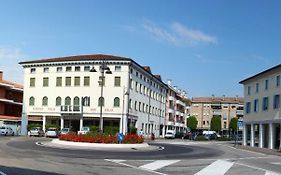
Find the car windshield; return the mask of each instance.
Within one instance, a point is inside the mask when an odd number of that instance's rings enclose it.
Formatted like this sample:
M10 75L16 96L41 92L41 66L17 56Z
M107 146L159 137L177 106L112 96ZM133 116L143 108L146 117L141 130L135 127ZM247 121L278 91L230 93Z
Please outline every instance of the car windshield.
M64 132L68 132L70 130L68 128L64 128L60 131Z
M89 128L88 127L84 127L83 126L82 131L89 131Z
M34 131L38 131L40 129L37 128L33 128L30 130Z
M167 134L174 134L171 132L167 132Z

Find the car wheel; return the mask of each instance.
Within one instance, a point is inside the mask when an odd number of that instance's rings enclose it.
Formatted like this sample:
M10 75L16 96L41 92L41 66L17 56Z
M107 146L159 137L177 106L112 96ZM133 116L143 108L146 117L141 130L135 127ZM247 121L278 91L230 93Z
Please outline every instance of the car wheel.
M12 136L14 136L14 132L12 132Z
M7 132L6 131L5 136L7 136Z

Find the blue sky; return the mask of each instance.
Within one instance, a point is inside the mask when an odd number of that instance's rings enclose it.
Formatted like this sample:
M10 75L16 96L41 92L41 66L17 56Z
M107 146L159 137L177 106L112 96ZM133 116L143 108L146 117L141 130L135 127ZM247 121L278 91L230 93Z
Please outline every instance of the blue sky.
M281 43L281 1L243 1L200 1L196 0L192 1L175 0L171 1L153 0L132 1L128 0L114 1L74 0L64 0L30 1L0 1L0 69L4 71L4 78L23 84L22 68L18 65L18 61L73 55L102 53L130 57L142 65L150 65L154 74L161 74L164 82L171 78L174 85L183 90L187 91L189 96L209 96L213 94L217 96L224 95L228 96L243 95L243 88L237 83L241 80L280 63L281 57L280 47Z

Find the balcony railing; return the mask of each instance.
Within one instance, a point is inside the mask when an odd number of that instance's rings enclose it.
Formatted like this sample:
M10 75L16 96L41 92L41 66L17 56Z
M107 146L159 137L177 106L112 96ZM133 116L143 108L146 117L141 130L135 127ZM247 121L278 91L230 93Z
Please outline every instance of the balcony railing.
M71 114L69 113L78 114L82 112L82 109L80 105L64 105L62 106L61 107L61 113L66 113Z

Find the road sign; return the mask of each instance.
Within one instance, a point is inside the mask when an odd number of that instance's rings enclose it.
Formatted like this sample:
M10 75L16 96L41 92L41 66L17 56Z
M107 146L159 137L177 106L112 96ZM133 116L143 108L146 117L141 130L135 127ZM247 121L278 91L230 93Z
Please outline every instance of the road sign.
M119 143L123 141L124 137L123 133L120 133L120 131L117 135L117 140Z

